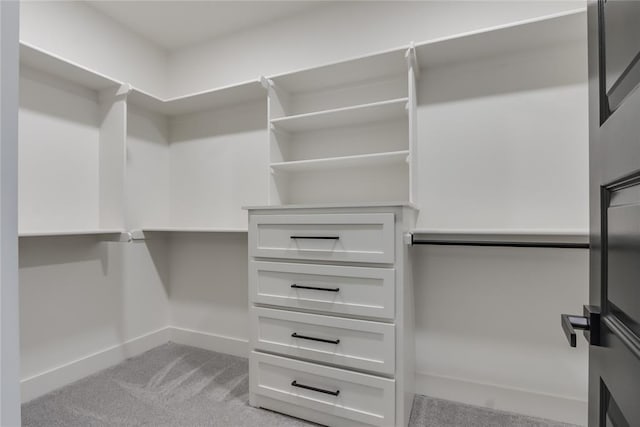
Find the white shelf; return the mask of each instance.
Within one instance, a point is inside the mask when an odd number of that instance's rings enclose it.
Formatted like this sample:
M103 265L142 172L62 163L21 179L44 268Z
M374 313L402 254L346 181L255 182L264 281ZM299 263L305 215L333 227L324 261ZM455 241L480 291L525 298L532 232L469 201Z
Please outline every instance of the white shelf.
M215 109L220 107L244 103L264 99L266 103L267 94L259 81L255 80L238 84L210 90L179 97L165 99L161 99L138 89L133 89L129 95L128 99L133 104L154 112L170 116L182 115L199 111L205 111Z
M320 66L309 69L305 69L269 77L277 86L291 93L313 91L368 81L381 79L391 76L403 75L406 71L405 53L408 47L400 47L398 48Z
M342 202L326 203L304 204L267 205L243 206L242 209L247 210L288 210L311 209L358 208L392 207L405 207L416 210L419 210L416 204L405 201L386 201L384 202Z
M420 67L425 68L439 66L450 63L462 62L556 45L563 42L580 41L586 40L586 11L583 7L572 11L542 17L457 35L428 41L416 45L416 51Z
M99 230L96 229L92 230L68 230L34 231L19 231L19 237L23 238L30 237L40 237L85 236L118 236L127 232L123 230L107 229Z
M396 119L407 116L406 106L409 98L399 98L391 100L323 111L303 114L274 119L271 120L271 124L281 131L294 132L308 131L355 125Z
M275 171L295 172L336 169L369 166L376 166L394 164L399 164L405 162L410 153L407 149L402 151L378 153L359 155L317 159L272 163L271 166Z
M100 90L119 86L123 84L102 74L64 59L56 55L35 47L27 43L20 42L20 63L27 66L50 74L64 80L74 82L89 89Z
M130 234L133 240L144 240L150 237L150 235L157 233L206 233L247 233L249 229L243 228L226 228L204 227L151 227L149 228L145 228L138 230L132 230Z
M204 227L153 227L151 228L144 228L138 231L147 232L169 232L192 233L246 233L248 230L245 228L226 228Z
M545 229L417 229L410 231L413 235L428 239L439 240L447 240L484 241L488 242L495 241L531 242L564 243L576 243L580 244L589 243L589 231L581 229L555 229L551 230Z

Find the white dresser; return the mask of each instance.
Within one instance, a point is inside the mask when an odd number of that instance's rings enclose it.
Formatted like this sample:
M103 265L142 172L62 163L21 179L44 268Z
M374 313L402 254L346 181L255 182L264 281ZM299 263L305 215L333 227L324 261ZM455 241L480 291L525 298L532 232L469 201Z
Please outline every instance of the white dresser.
M414 394L414 308L410 261L404 235L414 226L415 210L408 204L369 204L354 206L273 206L249 208L250 396L250 404L331 426L407 426Z

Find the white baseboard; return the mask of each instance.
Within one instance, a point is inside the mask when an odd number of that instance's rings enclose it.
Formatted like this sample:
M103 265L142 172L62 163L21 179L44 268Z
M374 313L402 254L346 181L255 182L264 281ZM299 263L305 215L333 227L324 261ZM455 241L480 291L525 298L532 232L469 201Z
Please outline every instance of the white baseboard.
M163 328L86 356L68 363L21 380L21 398L23 403L36 398L49 392L124 361L125 359L136 356L160 345L167 343L170 339L170 328Z
M187 329L174 327L170 327L171 335L170 340L178 344L187 345L217 352L241 357L248 358L249 352L248 340Z
M432 397L521 414L584 426L587 425L587 401L517 389L509 388L497 385L472 382L464 380L421 373L416 373L416 393Z

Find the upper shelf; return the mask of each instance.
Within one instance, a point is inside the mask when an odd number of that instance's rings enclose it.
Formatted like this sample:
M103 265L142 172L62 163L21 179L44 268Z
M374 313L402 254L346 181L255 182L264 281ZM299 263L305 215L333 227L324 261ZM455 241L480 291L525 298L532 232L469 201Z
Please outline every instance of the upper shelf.
M178 97L162 99L138 89L132 89L128 96L129 101L133 104L155 112L167 115L178 115L218 108L219 107L266 99L266 92L258 79L251 81ZM82 66L24 42L20 42L20 64L36 69L94 90L101 90L122 85L123 83L88 68Z
M102 74L67 60L26 43L20 41L20 61L21 65L25 65L48 73L65 80L77 83L82 86L95 90L101 90L119 86L123 84Z
M581 41L586 41L586 10L582 8L566 12L509 24L428 41L416 45L416 52L419 65L422 69L446 64L461 62L513 53L520 51L548 47L562 42Z
M409 150L403 150L401 151L374 153L339 157L325 158L271 163L271 167L276 171L291 172L301 172L350 168L367 166L368 167L393 164L400 164L405 162L410 154Z
M132 104L137 105L151 111L162 114L172 116L186 114L201 111L211 110L219 107L266 99L266 92L259 81L255 80L238 84L201 92L184 96L166 99L161 99L135 88L131 92L128 98Z
M584 7L572 11L427 41L415 45L419 66L425 68L553 45L562 42L586 40L586 13ZM403 76L407 69L406 54L409 45L308 69L295 71L269 77L278 87L290 92L306 92L395 76ZM254 80L179 97L164 99L134 88L129 95L130 102L155 112L167 115L179 115L267 98L259 80ZM118 86L124 83L24 42L20 42L20 60L22 64L38 69L95 90Z
M381 79L392 76L403 76L407 71L406 61L404 56L408 47L402 47L395 49L342 61L308 69L296 71L269 77L277 86L289 92L306 92L346 85L359 82Z
M310 131L345 126L351 126L400 118L407 115L406 106L409 98L400 98L392 100L377 102L354 106L316 112L284 117L271 120L271 124L279 130L290 132Z

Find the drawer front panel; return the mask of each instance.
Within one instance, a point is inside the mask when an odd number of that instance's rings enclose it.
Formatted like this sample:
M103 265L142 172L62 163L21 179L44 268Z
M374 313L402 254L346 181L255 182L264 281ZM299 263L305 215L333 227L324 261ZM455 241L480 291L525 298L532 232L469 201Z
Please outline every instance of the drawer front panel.
M392 380L354 372L257 352L251 352L251 391L259 395L359 422L379 426L392 426L395 421L395 381Z
M281 258L308 260L385 263L393 263L395 258L394 241L394 214L390 213L380 214L319 214L297 215L251 215L249 222L249 254L254 257Z
M250 300L254 303L320 311L337 314L347 314L357 316L366 316L393 320L395 311L395 270L391 268L373 268L273 262L251 261L249 274Z
M304 358L315 361L335 364L345 367L373 371L393 376L395 367L395 326L391 324L318 315L263 308L253 308L251 314L252 346L256 349Z

